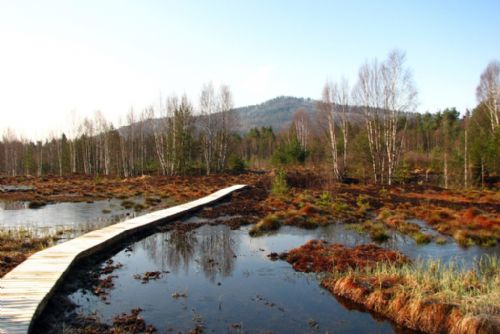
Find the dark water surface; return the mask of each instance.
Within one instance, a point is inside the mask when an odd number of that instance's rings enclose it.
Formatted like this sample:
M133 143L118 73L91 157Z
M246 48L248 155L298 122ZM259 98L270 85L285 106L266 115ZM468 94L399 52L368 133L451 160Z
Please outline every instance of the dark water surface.
M318 277L312 274L296 273L287 262L269 260L266 255L272 252L282 252L301 245L310 239L323 239L351 246L371 241L368 237L347 229L342 225L332 225L312 230L284 227L277 233L256 238L248 236L248 226L234 231L223 225L213 226L205 225L189 232L170 231L155 233L134 243L110 257L115 263L120 263L124 266L115 270L114 287L104 301L83 285L68 296L78 306L74 313L68 313L67 321L76 315L97 315L102 322L111 324L113 317L139 307L143 310L141 315L147 323L156 327L160 333L169 332L185 332L202 323L206 332L215 333L235 332L324 333L388 333L403 332L388 321L377 320L368 313L349 309L328 292L320 287ZM462 249L451 241L444 245L431 244L419 246L411 238L395 233L383 246L400 250L412 258L423 257L442 258L444 262L457 258L472 266L474 257L487 253L499 253L499 248L482 249L477 247ZM144 283L133 276L152 271L162 271L161 278ZM201 218L193 217L186 222L199 222Z

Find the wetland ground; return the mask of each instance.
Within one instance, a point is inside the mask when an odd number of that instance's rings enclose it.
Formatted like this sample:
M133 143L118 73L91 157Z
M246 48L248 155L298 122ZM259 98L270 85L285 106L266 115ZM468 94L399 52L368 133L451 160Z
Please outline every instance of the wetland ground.
M367 332L494 332L498 329L500 310L500 213L500 194L494 190L451 190L413 185L387 187L359 184L347 185L327 182L318 174L296 171L287 174L284 180L279 180L279 174L251 174L199 178L195 188L192 180L146 177L125 181L88 179L85 192L70 197L76 205L91 205L90 221L115 212L105 212L102 203L115 203L117 212L130 215L198 197L229 184L246 183L250 188L233 195L231 200L202 210L192 216L167 225L120 246L99 258L89 259L72 272L37 323L38 332L122 333L159 332L342 332L346 333ZM46 198L50 202L72 187L77 190L81 181L57 179L30 183L24 180L11 184L34 187L32 191L3 193L4 206ZM31 209L24 203L21 209L31 213L66 203L58 203ZM113 200L100 197L102 182L108 184ZM52 238L31 250L17 249L24 254L51 244ZM425 278L426 285L418 285L410 276ZM134 208L135 204L143 205L140 211ZM428 324L443 323L441 327ZM123 205L124 200L134 204Z

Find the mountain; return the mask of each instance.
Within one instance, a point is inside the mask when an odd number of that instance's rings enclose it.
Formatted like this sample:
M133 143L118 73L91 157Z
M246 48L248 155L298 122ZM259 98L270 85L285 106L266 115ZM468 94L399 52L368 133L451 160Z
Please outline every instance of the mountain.
M292 120L294 112L300 108L304 108L309 114L312 121L314 121L316 110L316 105L318 101L308 98L300 98L288 96L280 96L257 105L247 106L234 109L239 121L239 132L243 133L254 127L271 126L276 132L288 128ZM357 121L361 120L361 112L360 107L352 106L348 116L351 121Z
M310 98L302 98L287 96L280 96L267 101L260 104L236 108L234 110L238 123L237 132L244 133L255 127L271 126L275 132L287 129L290 125L294 114L297 109L303 108L309 113L313 126L315 126L315 122L316 104L319 102ZM356 106L351 106L348 117L351 122L360 122L362 119L361 112L361 108ZM154 123L159 121L159 119L146 120L143 126L145 133L153 133L153 127ZM129 126L123 126L118 129L122 135L129 129Z

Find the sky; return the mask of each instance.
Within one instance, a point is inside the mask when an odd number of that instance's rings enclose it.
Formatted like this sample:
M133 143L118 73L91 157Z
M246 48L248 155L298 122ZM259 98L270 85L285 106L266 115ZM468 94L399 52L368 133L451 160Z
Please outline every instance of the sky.
M320 98L325 80L339 80L343 75L354 85L360 64L373 58L384 59L391 50L400 49L407 53L407 66L411 68L419 95L418 112L433 111L455 106L461 112L476 105L475 89L482 71L492 59L500 59L500 0L454 1L409 0L391 1L334 1L304 0L242 1L238 0L182 1L22 1L0 0L0 134L8 128L27 138L37 139L63 132L71 135L73 124L99 110L116 125L123 123L127 112L132 109L138 112L151 105L156 107L170 94L187 94L196 105L203 85L210 81L216 86L223 84L230 86L236 106L257 104L280 95Z

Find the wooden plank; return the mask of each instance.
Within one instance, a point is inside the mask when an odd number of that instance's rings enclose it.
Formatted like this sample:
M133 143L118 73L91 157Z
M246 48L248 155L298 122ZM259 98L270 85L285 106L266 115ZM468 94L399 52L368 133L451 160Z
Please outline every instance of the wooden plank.
M205 197L177 206L157 211L112 225L86 234L58 245L48 248L34 254L0 279L0 334L15 333L29 333L32 329L32 325L38 315L42 312L48 301L71 267L75 262L105 249L111 245L121 241L134 234L151 227L158 223L168 221L197 209L205 205L213 203L246 186L242 185L236 185L218 191Z

